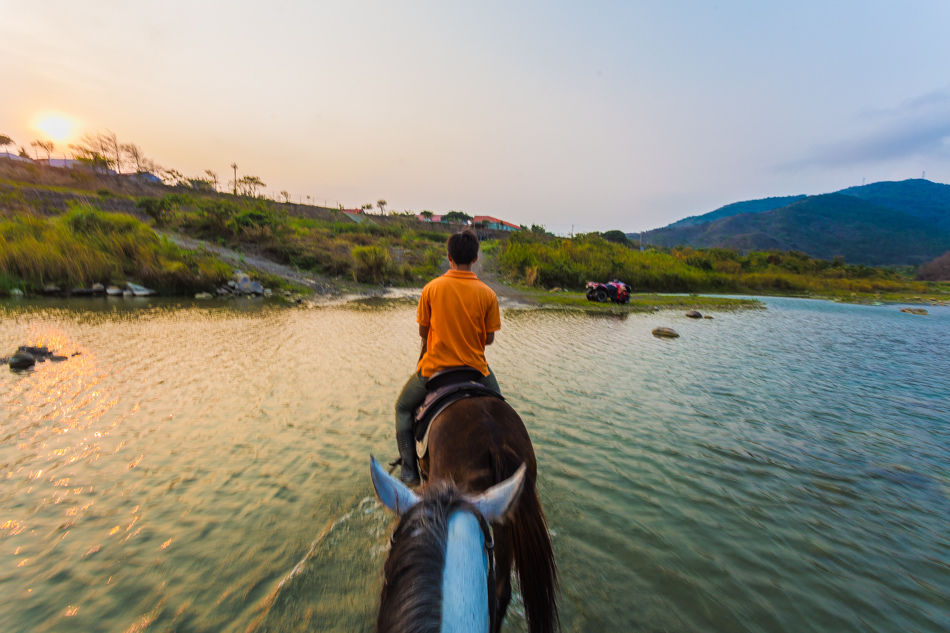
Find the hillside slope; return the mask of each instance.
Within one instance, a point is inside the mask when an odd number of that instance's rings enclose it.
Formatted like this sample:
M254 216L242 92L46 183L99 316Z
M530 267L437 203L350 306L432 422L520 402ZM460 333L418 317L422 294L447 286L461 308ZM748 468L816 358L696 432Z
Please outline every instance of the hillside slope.
M679 227L671 226L644 234L644 241L663 246L687 245L699 248L722 247L743 251L756 250L797 250L825 260L842 255L848 263L876 265L918 265L934 258L950 249L950 232L939 230L933 223L897 210L865 201L855 196L836 193L809 197L780 208L758 213L745 213L694 226Z
M865 200L874 204L903 212L930 223L945 231L950 231L950 186L921 179L912 179L896 182L881 182L845 189L838 192Z
M807 197L805 194L793 196L772 197L728 204L713 211L699 216L691 216L670 224L667 228L678 227L695 226L723 218L745 213L761 213L786 206Z

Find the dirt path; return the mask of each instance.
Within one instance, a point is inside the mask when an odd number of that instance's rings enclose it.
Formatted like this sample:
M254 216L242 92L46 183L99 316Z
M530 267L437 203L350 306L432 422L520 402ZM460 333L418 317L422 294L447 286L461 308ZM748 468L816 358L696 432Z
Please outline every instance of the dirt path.
M320 294L331 294L334 290L334 285L328 278L308 272L304 272L292 267L283 265L264 258L247 255L218 245L178 234L161 233L171 241L183 249L196 250L202 248L212 252L222 259L232 264L237 268L260 271L306 287Z

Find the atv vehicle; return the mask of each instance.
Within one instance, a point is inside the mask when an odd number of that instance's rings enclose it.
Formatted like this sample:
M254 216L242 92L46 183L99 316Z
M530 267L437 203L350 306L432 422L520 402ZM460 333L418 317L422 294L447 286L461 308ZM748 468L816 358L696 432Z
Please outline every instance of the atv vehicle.
M591 282L587 282L587 299L591 301L604 302L609 300L618 303L624 304L628 302L630 298L631 286L618 280L613 280L607 283Z

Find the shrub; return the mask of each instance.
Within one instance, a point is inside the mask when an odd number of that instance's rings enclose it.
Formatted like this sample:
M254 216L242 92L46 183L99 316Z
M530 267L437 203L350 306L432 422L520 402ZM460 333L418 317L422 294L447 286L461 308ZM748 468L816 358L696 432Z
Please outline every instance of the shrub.
M355 266L353 271L355 280L360 282L378 284L384 283L390 275L392 266L391 257L387 249L377 246L355 246L352 251Z

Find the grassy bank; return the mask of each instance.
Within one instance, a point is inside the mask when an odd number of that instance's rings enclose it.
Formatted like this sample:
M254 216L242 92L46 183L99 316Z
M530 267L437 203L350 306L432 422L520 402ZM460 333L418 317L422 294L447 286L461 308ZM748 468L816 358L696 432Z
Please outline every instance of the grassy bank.
M444 257L445 232L420 230L414 216L360 217L357 221L342 213L331 214L330 218L309 218L291 214L281 205L265 200L168 194L161 198L140 198L136 206L162 230L171 230L264 257L279 263L322 274L372 284L410 285L424 282L439 274Z
M685 295L674 295L647 293L632 294L629 302L623 305L610 302L604 303L593 302L587 299L584 292L573 292L569 291L553 292L523 287L518 287L516 291L520 301L547 309L576 310L619 313L640 312L652 312L658 310L728 310L758 308L764 307L762 303L753 299L715 296Z
M815 259L798 252L753 252L742 255L732 250L677 248L667 251L649 250L641 252L620 244L609 242L594 234L567 239L520 233L515 235L501 248L496 260L496 273L512 282L543 288L558 287L581 291L588 280L620 279L631 285L635 292L657 292L765 294L836 297L849 300L896 300L900 297L920 297L924 300L941 300L950 298L950 285L915 281L897 271Z
M133 217L118 213L108 213L88 205L74 205L67 213L50 218L21 212L0 214L0 292L7 294L15 288L30 292L41 292L46 285L55 285L63 288L88 287L95 283L118 285L130 281L141 284L165 294L184 294L210 290L231 278L232 271L230 267L209 254L183 250L158 236L152 228Z

